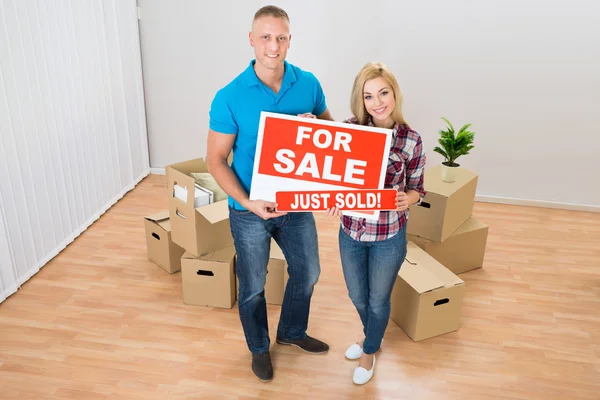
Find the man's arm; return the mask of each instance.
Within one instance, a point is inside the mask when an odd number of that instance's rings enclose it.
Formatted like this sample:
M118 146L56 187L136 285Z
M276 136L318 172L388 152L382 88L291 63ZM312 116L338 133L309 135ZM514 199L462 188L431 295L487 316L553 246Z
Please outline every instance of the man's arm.
M209 129L207 145L207 155L206 159L208 169L219 185L228 195L232 197L241 204L248 200L248 196L228 164L227 159L230 153L237 134L222 134Z
M206 159L209 172L212 174L216 181L223 190L245 208L253 212L262 218L267 219L287 214L275 211L276 203L259 200L253 201L249 200L249 196L243 188L227 162L227 159L232 149L236 134L222 134L209 129L207 144L207 155Z
M326 120L334 121L333 117L328 109L324 109L326 110L317 116L311 113L298 114L299 117L310 118Z
M334 119L331 113L327 107L324 112L316 116L319 119L334 121Z

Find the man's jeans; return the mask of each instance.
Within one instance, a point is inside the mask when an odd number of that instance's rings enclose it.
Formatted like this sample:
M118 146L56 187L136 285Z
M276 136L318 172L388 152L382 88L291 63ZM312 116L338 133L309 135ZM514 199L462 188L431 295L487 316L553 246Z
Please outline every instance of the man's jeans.
M252 212L236 210L230 207L230 226L237 254L236 271L239 281L238 304L241 321L249 350L255 354L268 352L270 344L264 289L269 259L271 238L275 240L284 253L288 266L289 279L284 294L277 334L279 338L290 340L300 339L306 337L311 298L320 274L320 265L318 249L318 240L315 221L312 213L292 213L268 220L264 220Z
M361 242L353 239L340 228L339 235L339 243L342 266L349 296L356 308L362 322L365 339L363 346L364 353L373 354L378 350L389 320L391 294L399 271L407 252L406 225L394 236L385 240L372 242Z

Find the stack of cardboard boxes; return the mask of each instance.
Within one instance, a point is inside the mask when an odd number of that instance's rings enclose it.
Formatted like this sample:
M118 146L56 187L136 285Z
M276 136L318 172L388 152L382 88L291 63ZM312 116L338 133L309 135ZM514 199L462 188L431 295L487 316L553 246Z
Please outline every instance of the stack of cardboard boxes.
M170 165L166 168L168 203L169 209L162 212L145 218L148 258L169 273L181 271L183 301L188 304L226 308L232 308L237 298L237 281L235 277L235 267L236 253L230 229L228 204L227 199L214 201L212 192L198 186L193 174L209 173L203 158ZM272 240L265 292L266 301L271 304L281 304L287 277L287 266L281 249Z
M425 171L424 181L427 194L420 206L411 206L410 211L410 216L407 228L407 239L414 242L455 274L459 274L482 267L488 234L488 226L472 217L473 208L478 180L478 174L463 168L457 169L455 182L447 183L441 180L441 164Z
M456 275L482 266L488 233L488 226L473 218L472 214L478 178L477 174L463 168L458 169L455 182L449 184L441 180L440 165L425 171L425 187L427 194L420 205L411 206L407 228L408 251L393 290L391 304L391 318L414 342L458 330L465 286L464 281ZM230 230L227 200L199 202L197 198L206 196L196 189L196 182L192 174L208 172L204 160L200 158L168 166L166 170L168 185L168 210L145 218L148 257L167 272L172 273L182 270L183 301L187 304L227 308L232 308L237 298L237 281L235 273L236 254ZM265 290L266 302L281 305L288 277L286 261L280 248L272 240Z
M459 168L456 172L455 182L451 183L444 182L441 178L441 164L425 171L424 182L427 193L421 204L410 207L407 229L408 252L397 279L392 296L391 319L406 332L408 336L417 341L458 330L465 282L456 275L461 273L482 267L488 232L488 226L472 217L473 208L478 179L478 175L464 168Z

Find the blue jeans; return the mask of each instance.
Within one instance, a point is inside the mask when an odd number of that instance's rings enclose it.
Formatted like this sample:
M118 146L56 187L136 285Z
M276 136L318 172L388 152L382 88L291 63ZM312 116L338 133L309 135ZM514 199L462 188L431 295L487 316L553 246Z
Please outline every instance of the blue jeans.
M239 280L238 303L240 318L249 350L256 355L269 351L270 343L264 287L266 282L267 266L269 261L271 238L275 240L283 252L287 261L289 278L284 294L277 334L280 339L294 340L306 337L311 298L320 274L320 265L318 249L318 238L313 213L292 213L268 220L264 220L252 212L236 210L230 207L230 226L237 254L236 271Z
M394 236L385 240L372 242L362 242L355 240L349 236L340 227L339 238L339 244L342 266L349 296L357 310L363 325L365 340L363 346L363 353L372 354L379 350L381 342L389 320L391 294L398 273L406 255L407 249L406 230L402 229Z

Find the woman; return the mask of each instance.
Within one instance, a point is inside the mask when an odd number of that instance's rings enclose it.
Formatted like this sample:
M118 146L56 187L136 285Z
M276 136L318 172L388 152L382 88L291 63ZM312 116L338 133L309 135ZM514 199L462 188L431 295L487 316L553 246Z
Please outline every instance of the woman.
M342 214L339 235L339 247L342 265L349 296L357 310L363 325L364 339L350 346L345 353L347 358L359 361L352 378L355 384L364 384L372 378L376 361L375 354L379 349L389 320L391 294L397 275L406 255L406 225L409 206L420 202L424 196L423 175L425 156L420 135L409 127L402 114L402 94L394 76L384 64L372 62L365 65L355 78L351 96L351 111L354 116L343 122L392 129L393 133L384 187L397 189L397 209L393 211L381 211L377 222ZM329 216L340 216L340 211L335 207L326 211Z

